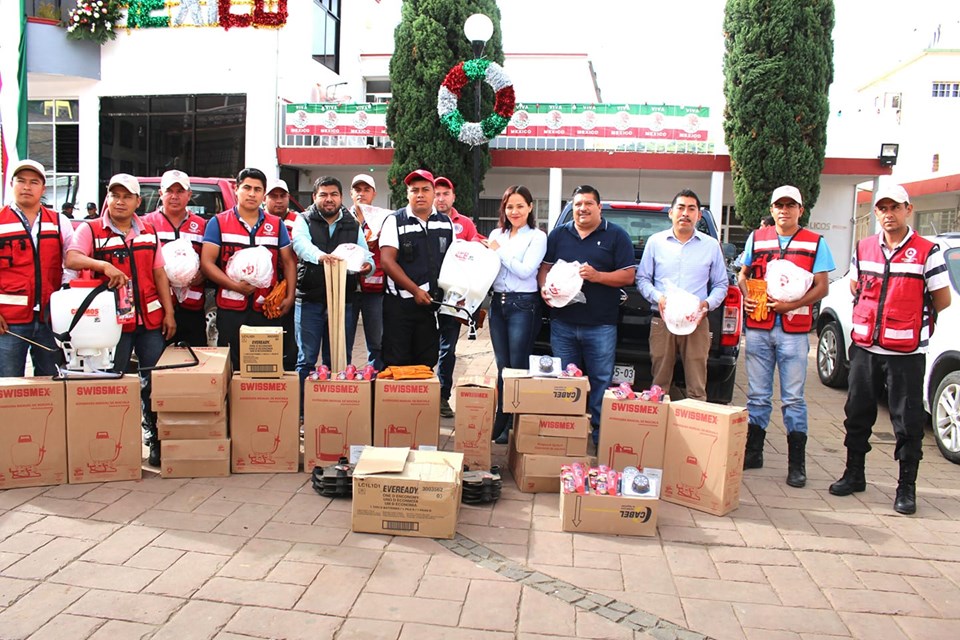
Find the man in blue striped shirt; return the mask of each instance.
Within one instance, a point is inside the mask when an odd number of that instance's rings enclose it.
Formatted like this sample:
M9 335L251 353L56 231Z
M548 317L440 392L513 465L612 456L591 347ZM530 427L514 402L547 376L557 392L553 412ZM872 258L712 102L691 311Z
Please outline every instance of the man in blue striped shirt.
M691 190L682 190L674 198L669 215L672 222L672 228L654 234L647 240L636 276L637 287L642 296L651 303L652 316L649 341L651 354L653 383L669 391L673 379L677 351L681 355L687 397L706 401L707 362L710 346L709 321L705 320L709 311L722 305L727 294L728 276L720 243L695 228L701 217L701 206L698 196ZM685 291L700 300L699 314L688 333L681 335L672 332L663 319L664 310L678 291Z

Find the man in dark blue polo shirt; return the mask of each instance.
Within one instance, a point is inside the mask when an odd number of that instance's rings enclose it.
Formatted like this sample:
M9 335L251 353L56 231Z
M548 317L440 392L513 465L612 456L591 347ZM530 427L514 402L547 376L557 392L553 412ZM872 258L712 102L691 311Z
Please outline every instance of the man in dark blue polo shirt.
M611 382L615 360L621 288L632 284L635 278L636 264L632 243L626 231L601 217L600 193L590 185L576 187L573 193L573 220L555 228L548 237L547 250L537 278L542 296L548 306L550 299L543 291L546 274L557 260L581 262L580 275L583 279L582 291L587 303L573 303L561 308L551 308L551 345L555 356L560 358L563 366L575 362L590 379L589 407L594 443L598 443L601 405L604 392Z

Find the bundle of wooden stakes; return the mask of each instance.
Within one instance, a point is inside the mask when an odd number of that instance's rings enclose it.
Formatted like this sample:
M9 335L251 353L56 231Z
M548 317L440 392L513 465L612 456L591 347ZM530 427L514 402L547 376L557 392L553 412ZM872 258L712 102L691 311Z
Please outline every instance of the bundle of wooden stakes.
M324 272L326 291L327 312L331 365L331 372L339 372L345 370L347 363L345 325L345 307L347 267L344 259L335 261L324 262Z

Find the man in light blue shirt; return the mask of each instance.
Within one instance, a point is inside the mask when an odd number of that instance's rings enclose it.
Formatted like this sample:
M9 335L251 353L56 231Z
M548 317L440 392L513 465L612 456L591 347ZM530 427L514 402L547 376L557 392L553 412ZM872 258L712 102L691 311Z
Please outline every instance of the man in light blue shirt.
M342 185L337 179L324 175L315 181L313 193L314 203L301 215L297 217L293 225L292 246L298 258L295 317L295 329L299 354L296 368L302 382L315 367L322 348L322 362L330 367L331 361L329 338L327 334L328 318L324 266L341 260L332 252L341 244L354 243L367 250L365 236L358 222L342 205ZM348 322L355 317L350 310L357 292L356 273L347 275L345 310L343 316ZM368 274L375 267L371 254L358 274ZM350 361L353 345L348 343L346 363ZM355 335L355 327L346 327L346 336Z
M669 215L673 228L653 234L647 241L637 272L637 287L642 296L651 303L652 316L649 341L651 354L653 383L669 391L673 379L677 350L682 360L687 398L706 401L707 362L710 346L709 322L706 318L709 311L722 305L727 294L728 276L721 247L717 240L695 229L701 215L699 197L691 190L682 190L674 198ZM684 335L672 333L662 318L675 290L685 291L700 300L699 314L691 330Z

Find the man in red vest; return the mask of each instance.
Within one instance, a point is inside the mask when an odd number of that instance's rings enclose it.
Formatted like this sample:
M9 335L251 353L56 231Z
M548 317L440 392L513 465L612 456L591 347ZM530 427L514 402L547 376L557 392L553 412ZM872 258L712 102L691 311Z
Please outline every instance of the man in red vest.
M351 185L351 198L354 204L351 211L360 224L369 250L373 253L374 267L373 271L358 277L359 292L356 303L352 305L352 319L346 324L354 330L347 333L348 357L352 354L358 320L362 314L365 341L368 355L367 364L373 365L378 371L384 368L381 353L383 326L383 306L385 278L381 265L379 243L379 233L382 220L374 228L366 218L360 205L372 205L376 195L376 182L370 174L358 174L353 179Z
M63 282L63 257L73 234L73 228L67 217L40 205L45 188L45 168L34 160L23 160L13 166L11 173L12 179L13 202L0 210L0 377L24 376L27 352L31 357L34 375L45 376L55 375L59 354L50 326L49 307L50 296ZM32 345L24 339L44 345L47 349Z
M173 302L155 229L134 213L141 203L139 182L130 174L116 174L108 183L107 210L99 219L87 222L77 228L66 256L66 267L77 270L90 270L100 275L113 289L131 287L134 319L126 324L115 351L114 371L125 372L130 361L131 353L135 351L140 368L153 367L161 356L167 340L176 333L176 323ZM149 371L141 374L142 425L149 450L148 464L160 466L160 444L157 437L156 414L151 408L151 375Z
M813 274L813 283L800 299L790 302L768 298L766 304L768 311L765 320L747 317L746 360L748 379L748 437L744 459L744 469L763 467L763 445L772 407L774 369L779 369L783 420L787 431L788 451L788 472L786 483L793 487L805 487L805 447L807 439L807 409L804 394L809 346L808 332L812 329L812 305L824 297L828 289L828 273L835 268L831 252L821 236L799 225L803 210L801 194L796 187L786 185L777 188L772 194L770 210L776 226L759 228L748 238L743 257L743 266L739 275L739 285L744 297L744 311L749 317L758 306L758 300L748 297L747 280L751 278L763 280L766 274L767 262L778 259L787 260Z
M207 222L201 258L201 269L206 277L217 286L217 322L219 346L229 346L233 368L239 371L239 333L241 325L256 326L281 326L281 318L269 319L264 314L264 301L278 281L278 272L282 269L288 285L285 297L279 306L281 317L291 312L295 299L295 287L289 285L296 282L296 263L286 226L278 216L265 212L261 207L265 197L267 181L265 174L257 168L245 168L237 176L237 206L219 214ZM229 259L239 250L259 246L266 247L271 253L272 275L270 286L258 288L248 282L234 280L225 273Z
M907 223L914 210L906 191L900 184L880 187L875 195L875 214L882 232L859 241L851 261L850 286L854 299L852 322L848 397L845 406L845 420L847 459L843 476L829 487L830 494L842 496L865 490L865 456L871 449L869 440L877 415L878 398L876 380L885 381L889 413L896 438L894 458L899 461L899 479L893 510L904 515L916 512L916 480L922 453L921 445L926 419L922 404L925 355L937 314L950 304L949 274L939 245L918 235Z
M160 245L182 238L190 241L199 259L206 222L205 219L192 212L187 207L193 195L188 174L178 170L169 170L162 175L160 183L160 207L155 211L144 216L143 220L155 227ZM171 341L176 342L183 341L195 347L207 346L206 320L204 312L204 277L200 271L182 294L183 300L174 299L177 330Z
M290 195L286 181L282 179L273 179L268 181L265 199L265 212L281 217L292 240L293 228L299 214L289 209ZM294 313L290 312L281 317L281 325L284 331L283 340L283 365L285 371L295 372L298 355L298 350L295 330ZM294 282L287 285L293 286ZM279 275L283 275L282 270Z

